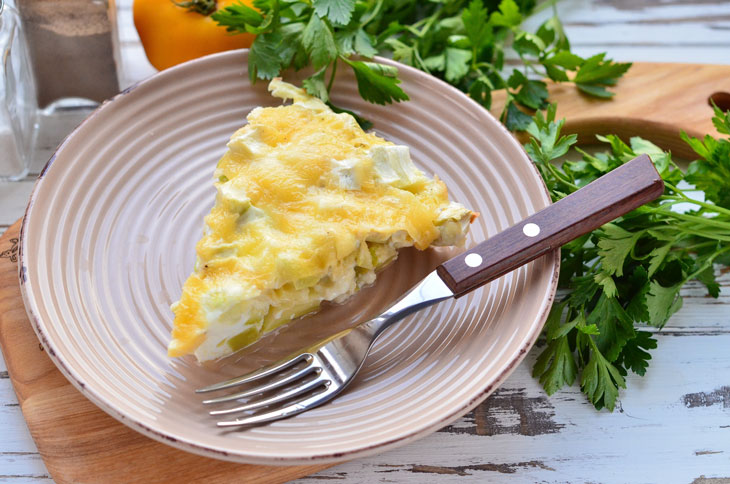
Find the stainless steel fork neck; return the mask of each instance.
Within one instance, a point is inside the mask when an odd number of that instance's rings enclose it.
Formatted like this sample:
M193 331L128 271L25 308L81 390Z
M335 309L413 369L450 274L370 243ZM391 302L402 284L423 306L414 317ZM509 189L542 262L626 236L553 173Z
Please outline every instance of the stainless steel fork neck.
M368 333L371 337L373 341L386 329L394 323L423 308L453 297L453 293L442 280L434 270L407 293L385 312L379 316L358 326Z

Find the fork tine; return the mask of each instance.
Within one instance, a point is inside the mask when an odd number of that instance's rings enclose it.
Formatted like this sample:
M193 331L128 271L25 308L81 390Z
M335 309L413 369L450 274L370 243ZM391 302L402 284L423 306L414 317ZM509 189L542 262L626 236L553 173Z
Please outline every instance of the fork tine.
M217 427L233 427L259 424L281 419L295 415L315 407L326 402L339 393L338 388L330 386L326 391L320 392L297 401L293 402L285 407L264 413L251 415L247 417L241 418L231 421L222 421L217 423Z
M317 378L305 384L291 389L285 392L280 393L268 398L255 401L235 408L211 411L209 415L223 415L233 413L241 412L258 408L281 402L312 390L323 385L327 387L330 385L330 381L322 378Z
M199 389L195 390L196 393L205 393L225 389L265 377L294 365L305 360L308 366L313 358L311 354L307 353L303 353L291 358L271 365L250 373L225 381Z
M310 373L321 373L321 368L310 365L294 372L288 373L281 377L270 382L245 391L203 401L202 404L215 404L238 399L258 394L281 387L287 384L300 379Z

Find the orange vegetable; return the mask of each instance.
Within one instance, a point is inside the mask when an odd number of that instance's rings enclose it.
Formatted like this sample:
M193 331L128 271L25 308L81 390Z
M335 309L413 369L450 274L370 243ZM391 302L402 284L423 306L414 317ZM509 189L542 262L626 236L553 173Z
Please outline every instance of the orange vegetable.
M221 51L250 47L255 36L247 33L233 35L227 32L225 28L220 26L209 16L187 8L176 5L172 0L134 0L133 9L134 23L149 61L156 68L161 70L195 58ZM215 4L216 9L221 9L231 4L241 2L241 0L207 0L208 5ZM242 0L244 4L251 6L253 0ZM194 1L188 3L201 3Z

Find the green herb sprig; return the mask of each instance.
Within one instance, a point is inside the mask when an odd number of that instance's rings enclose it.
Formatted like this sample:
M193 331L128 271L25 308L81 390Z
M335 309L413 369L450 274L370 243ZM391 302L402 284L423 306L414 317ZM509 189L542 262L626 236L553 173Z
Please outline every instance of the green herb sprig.
M327 102L339 60L354 71L360 95L369 102L383 104L407 100L409 95L401 88L397 68L372 61L374 55L381 54L435 75L464 91L489 110L493 91L504 89L508 97L500 117L510 130L524 130L532 120L518 105L529 111L547 107L548 90L543 78L549 78L557 82L572 82L583 92L591 96L610 97L614 94L607 89L630 68L630 63L615 63L601 54L584 58L573 53L555 9L555 0L536 5L534 0L471 0L449 0L425 2L414 0L255 0L253 8L240 4L229 6L214 13L211 17L231 33L246 32L257 34L249 55L249 72L252 80L276 78L284 69L311 66L315 72L302 83L308 92ZM544 8L553 8L553 15L532 34L520 28L526 18ZM520 58L519 68L510 69L505 59L505 50L512 48Z
M556 121L554 105L543 115L538 113L527 130L533 138L524 146L540 171L554 200L562 198L643 152L650 155L665 182L666 190L662 197L562 247L559 288L564 295L551 311L544 330L545 346L536 361L533 372L550 395L579 378L582 391L596 408L614 409L620 389L626 387L625 377L629 371L644 376L657 341L648 328L661 328L682 305L680 290L688 281L696 280L704 284L710 297L720 294L712 264L730 265L730 138L718 139L708 136L701 140L683 134L683 138L701 158L690 164L686 174L672 161L671 154L636 136L627 144L614 135L597 137L610 146L610 151L591 155L578 149L583 159L556 166L552 161L565 155L576 141L575 135L561 135L564 120ZM715 108L714 124L722 134L730 134L730 114ZM695 189L704 190L704 201L691 196ZM681 203L684 210L674 209Z
M587 58L573 54L552 0L537 5L535 0L360 0L254 0L254 9L239 3L217 11L211 16L231 33L248 32L257 35L249 54L249 71L252 81L277 77L286 69L313 68L312 74L302 82L307 91L328 103L338 64L354 71L360 95L369 102L383 104L408 100L396 68L372 60L375 55L384 55L432 74L462 90L489 110L495 90L505 90L506 102L499 117L510 130L527 130L533 137L525 147L539 169L555 201L642 153L650 154L667 186L663 197L563 247L559 286L563 295L550 314L544 330L544 347L532 370L549 395L579 379L582 390L596 407L613 410L628 371L644 376L657 341L649 328L661 328L681 306L680 288L690 280L699 280L715 298L720 288L714 278L713 264L730 264L730 140L706 137L702 140L684 137L702 159L692 163L685 174L672 160L670 155L644 139L632 138L628 145L613 135L598 138L609 145L609 152L592 155L581 151L582 159L557 166L553 161L565 155L577 141L574 135L562 136L563 121L555 120L555 109L548 106L547 80L574 84L583 94L604 98L614 96L610 89L632 64L614 62L601 53ZM531 33L521 28L526 17L551 7L553 15ZM730 135L730 118L716 108L714 122L719 132ZM692 199L688 183L705 192L703 202ZM504 60L510 48L520 59L516 64ZM688 211L673 210L679 203L693 208ZM367 120L355 117L367 129ZM526 113L538 109L534 118ZM548 108L544 117L538 110Z

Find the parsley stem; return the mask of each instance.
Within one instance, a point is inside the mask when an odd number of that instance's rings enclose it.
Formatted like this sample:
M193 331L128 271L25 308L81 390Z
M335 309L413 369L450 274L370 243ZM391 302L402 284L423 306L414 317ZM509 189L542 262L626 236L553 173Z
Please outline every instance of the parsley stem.
M672 248L671 251L691 251L698 248L712 246L717 245L717 241L706 241L704 242L698 243L686 246L680 246ZM683 238L679 238L677 241L681 240Z
M580 187L571 182L568 178L563 176L551 162L547 162L543 164L545 164L553 175L560 182L568 186L574 190L578 190Z
M552 7L555 14L557 15L556 6L558 0L548 0L547 2L541 3L536 6L532 12L534 14L538 13L548 8Z
M722 234L716 233L703 231L691 228L692 227L683 227L683 231L690 234L709 239L713 239L728 242L730 242L730 236L720 235ZM651 230L659 230L661 227L656 227Z
M720 255L729 251L730 251L730 246L724 248L717 251L702 264L699 269L694 272L686 277L680 284L683 285L690 280L696 278L699 274L703 272L712 266L714 260Z
M482 67L487 69L498 75L498 77L502 80L503 80L496 68L490 63L482 61L475 64L477 68L481 68Z
M667 196L663 196L658 199L667 202L660 205L663 207L667 207L679 204L683 204L685 203L697 205L705 209L704 213L715 213L730 216L730 210L728 210L716 205L698 201L687 197L680 197L682 198Z
M536 68L535 64L528 60L524 59L523 59L525 62L528 68L536 74L543 78L547 76L546 72L542 72L538 69Z
M338 63L336 59L332 64L332 69L330 79L327 88L328 95L331 91L335 77L337 69L337 65Z
M717 205L704 202L692 199L685 195L683 191L674 186L670 183L665 181L665 186L669 188L677 194L684 201L695 204L708 209L717 213L723 213L730 216L730 210L724 208Z
M375 7L371 12L369 16L364 20L362 22L360 27L364 30L365 26L378 16L383 5L384 1L385 0L378 0L376 3Z
M440 17L441 12L442 11L438 10L436 12L429 17L428 17L424 26L420 31L418 35L421 38L425 36L425 35L430 29L435 21Z
M646 209L652 212L657 213L670 217L699 223L703 225L716 227L726 229L730 234L730 223L724 222L710 218L669 211L664 209L661 207L650 207Z

